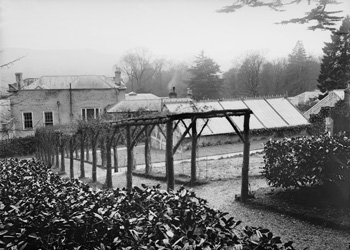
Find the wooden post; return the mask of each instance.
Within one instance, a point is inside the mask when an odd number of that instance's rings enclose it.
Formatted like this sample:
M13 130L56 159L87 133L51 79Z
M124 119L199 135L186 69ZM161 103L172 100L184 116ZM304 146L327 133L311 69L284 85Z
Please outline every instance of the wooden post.
M166 158L167 186L168 191L173 190L174 190L175 184L174 171L173 152L173 132L172 121L168 121L166 124Z
M131 138L130 125L126 126L126 133L127 159L127 172L126 176L127 180L127 190L130 191L131 191L132 187L132 178L133 160L133 155L131 143Z
M106 169L107 167L106 174L106 184L107 188L113 188L112 179L112 172L111 155L111 142L109 142L113 139L107 137L105 141L106 147Z
M60 142L60 146L61 162L61 172L65 172L65 154L64 145L62 141Z
M145 149L144 147L145 155L145 174L148 175L150 174L152 170L151 155L151 149L150 130L146 124L145 135Z
M248 178L249 172L249 160L250 146L249 129L249 125L250 113L248 113L244 115L244 142L243 157L242 176L241 196L241 201L244 202L247 200L248 196L248 188L249 182Z
M84 178L85 177L84 160L85 162L84 156L85 158L84 151L85 147L84 143L85 139L85 133L87 133L83 131L81 132L80 143L80 178Z
M97 136L93 135L95 138L94 137L91 141L92 157L92 182L96 182L97 180L97 148L97 143L98 139Z
M86 161L89 161L90 159L90 149L89 142L89 138L87 135L86 139L85 148L86 155L85 157Z
M74 147L73 142L74 138L72 137L71 136L69 143L70 160L70 178L73 179L74 177Z
M118 164L118 155L117 148L117 144L116 144L114 145L113 146L113 157L114 167L114 171L115 173L119 171Z
M192 140L191 157L191 176L190 185L192 186L195 184L196 180L196 159L197 141L197 133L196 118L193 118L192 121Z
M55 146L55 168L59 168L59 144L57 141L57 144Z
M102 138L100 140L100 155L102 168L106 168L106 153L105 140L106 140L103 136L105 135L102 135Z

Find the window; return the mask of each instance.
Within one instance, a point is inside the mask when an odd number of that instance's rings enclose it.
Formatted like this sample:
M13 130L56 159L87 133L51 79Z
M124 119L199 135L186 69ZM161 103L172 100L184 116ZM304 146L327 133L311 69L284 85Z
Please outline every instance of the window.
M32 112L24 112L23 115L23 123L24 129L33 129L33 121Z
M53 126L53 112L44 112L44 125L47 126Z
M94 119L99 117L100 111L98 108L85 108L83 109L82 110L82 119L85 120L90 119Z

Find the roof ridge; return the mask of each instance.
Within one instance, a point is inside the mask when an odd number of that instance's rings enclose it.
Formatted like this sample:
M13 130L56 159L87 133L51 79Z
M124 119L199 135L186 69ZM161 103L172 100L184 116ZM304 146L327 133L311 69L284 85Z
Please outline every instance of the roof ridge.
M111 88L116 88L116 85L113 86L109 84L106 80L101 77L102 76L107 77L103 75L96 75L96 76L109 86Z
M38 78L45 77L73 77L71 76L75 77L88 76L106 76L104 75L100 75L88 74L76 75L70 74L72 75L44 75Z

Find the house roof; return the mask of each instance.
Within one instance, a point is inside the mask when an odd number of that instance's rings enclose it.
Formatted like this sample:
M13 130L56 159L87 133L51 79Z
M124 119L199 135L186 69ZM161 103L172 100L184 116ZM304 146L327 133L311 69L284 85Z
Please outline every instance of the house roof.
M43 76L38 79L29 85L23 88L28 90L31 89L70 89L70 87L73 89L105 89L114 88L125 87L123 83L121 86L117 86L114 82L112 77L101 76L97 75L69 75L67 76Z
M344 89L336 89L338 90L333 90L329 92L327 96L326 96L321 100L304 113L304 118L305 116L308 120L309 119L311 114L318 114L320 111L322 107L334 107L334 106L339 100L343 100L344 98Z
M193 112L214 110L235 109L244 109L249 108L253 113L250 120L250 129L269 129L291 127L302 125L308 125L309 123L301 113L285 98L273 98L267 99L261 98L259 99L231 100L216 100L196 102L168 103L164 103L165 108L171 113ZM208 122L207 127L203 129L202 135L210 135L232 133L232 127L226 118L210 118ZM233 123L237 126L239 130L243 131L243 124L244 116L231 116L230 118ZM185 131L185 127L181 122L178 126L181 132ZM207 119L198 119L198 126L205 123ZM187 125L190 123L188 120Z
M301 103L305 103L311 99L316 98L323 93L319 90L316 90L312 91L307 91L293 97L288 97L288 99L293 103L291 104L297 105Z
M125 95L125 100L122 101L108 108L107 111L108 113L121 112L135 112L139 110L154 111L154 112L159 111L161 111L161 105L162 101L160 97L154 96L156 95L145 93L147 94L137 94L133 92L130 93Z

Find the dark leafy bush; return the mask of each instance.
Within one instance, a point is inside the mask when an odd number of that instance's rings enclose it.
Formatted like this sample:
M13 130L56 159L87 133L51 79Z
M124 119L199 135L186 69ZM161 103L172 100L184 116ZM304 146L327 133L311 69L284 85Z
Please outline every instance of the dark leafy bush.
M266 143L264 149L264 161L265 165L263 170L263 174L267 179L270 185L278 187L300 187L308 185L325 184L338 181L343 181L349 176L350 152L350 139L344 134L340 134L335 136L330 136L324 135L307 137L291 138L286 138L275 141L271 140Z
M21 156L32 155L35 151L35 138L32 136L29 136L25 137L15 138L3 140L0 141L0 158L5 158L17 156Z
M210 208L205 200L198 197L192 192L182 188L172 194L161 190L157 187L134 187L131 193L120 189L101 191L94 191L87 185L82 183L77 180L65 181L53 173L40 163L33 160L29 161L20 161L11 159L0 162L0 248L11 249L189 249L293 249L292 242L282 244L280 238L275 236L267 229L253 227L237 228L240 223L232 218L227 218L227 214Z

